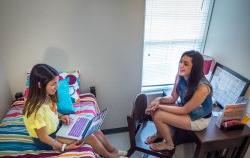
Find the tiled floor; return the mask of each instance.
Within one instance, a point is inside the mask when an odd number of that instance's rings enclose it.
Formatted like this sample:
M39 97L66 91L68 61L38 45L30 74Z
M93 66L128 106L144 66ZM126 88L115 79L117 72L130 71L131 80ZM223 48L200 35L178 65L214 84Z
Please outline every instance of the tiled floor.
M125 133L120 133L107 135L107 136L113 145L117 148L123 150L128 150L130 146L129 140L129 136L127 132L123 132ZM135 152L130 158L143 158L143 154L139 152ZM149 157L152 158L154 157Z
M129 140L129 136L127 132L123 132L125 133L112 134L108 135L107 136L113 145L119 149L124 150L128 150L130 146ZM144 154L137 151L129 158L143 158ZM154 158L156 157L150 156L146 157L149 158ZM174 156L173 158L175 158Z
M124 150L128 150L130 146L129 140L129 136L127 132L123 132L125 133L120 133L107 135L107 136L113 145L119 149ZM175 153L173 157L174 158L192 158L195 150L195 145L193 143L190 143L186 144L177 146L176 151L175 149ZM143 158L144 154L138 151L134 153L130 158ZM155 158L157 157L149 156L146 158Z
M113 145L117 148L123 150L128 150L130 146L129 141L129 136L127 132L123 132L125 133L110 134L106 135Z
M120 133L107 135L107 136L113 145L119 149L124 150L128 150L130 146L129 140L129 136L127 132L123 132L125 133ZM191 143L183 145L181 145L177 146L175 153L176 154L172 157L175 158L192 158L195 150L195 145ZM130 158L143 158L143 154L139 152L135 152ZM250 146L245 156L245 158L249 157L250 153ZM154 158L156 157L150 156L147 158Z

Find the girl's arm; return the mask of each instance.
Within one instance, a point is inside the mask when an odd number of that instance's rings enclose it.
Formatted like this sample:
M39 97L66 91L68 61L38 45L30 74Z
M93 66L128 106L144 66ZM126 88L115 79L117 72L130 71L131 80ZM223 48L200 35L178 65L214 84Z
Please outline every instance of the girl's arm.
M38 129L35 129L37 135L41 142L45 143L53 147L53 149L59 150L61 151L63 144L59 142L55 139L54 139L48 135L46 128L46 126Z
M159 103L162 104L174 104L178 98L179 96L176 89L178 81L178 74L176 77L174 86L170 96L163 97L159 99Z
M189 113L194 109L201 105L206 98L208 94L209 96L210 91L210 87L209 86L205 84L202 84L198 86L197 89L192 97L183 107L173 106L169 106L159 105L159 108L163 110L168 112L177 114L182 115L188 114Z
M62 151L66 151L76 149L80 147L82 143L83 142L75 141L67 145L60 142L55 139L52 138L47 134L46 127L41 127L43 128L37 129L35 130L38 137L42 142L47 144L53 147L53 149L58 150L64 152Z
M178 76L177 74L175 81L175 83L173 89L171 93L171 96L162 97L158 97L154 99L146 109L145 112L147 114L153 113L156 109L158 109L160 104L174 104L178 98L179 96L176 90L176 89L178 82Z

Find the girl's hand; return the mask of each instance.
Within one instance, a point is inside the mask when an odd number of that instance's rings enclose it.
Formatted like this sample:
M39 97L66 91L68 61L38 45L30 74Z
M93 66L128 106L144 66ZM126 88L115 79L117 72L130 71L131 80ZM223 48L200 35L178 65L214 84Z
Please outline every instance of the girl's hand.
M151 114L155 112L155 111L159 109L160 104L155 104L155 105L151 107L150 112Z
M154 111L158 109L160 102L161 97L158 97L152 101L150 105L146 108L145 112L146 114L150 114L154 112Z
M158 108L158 106L152 106L154 107L150 107L145 110L145 114L149 115L155 112Z
M70 123L70 119L69 115L63 115L59 117L60 120L67 125L71 124Z
M82 143L83 142L77 141L73 143L66 146L65 150L67 151L76 149L80 147L81 147Z
M150 105L146 108L145 113L145 114L150 115L152 111L153 106Z

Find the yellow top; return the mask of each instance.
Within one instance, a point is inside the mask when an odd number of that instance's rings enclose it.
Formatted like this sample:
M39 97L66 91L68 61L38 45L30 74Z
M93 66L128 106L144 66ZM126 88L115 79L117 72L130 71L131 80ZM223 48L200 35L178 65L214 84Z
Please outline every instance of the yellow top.
M43 127L46 127L47 133L50 134L54 133L56 131L59 124L58 113L52 111L54 105L50 102L46 103L44 103L39 109L36 114L35 116L35 113L33 113L27 118L25 114L24 119L24 123L28 132L31 137L38 138L36 133L35 130L35 129L39 129Z

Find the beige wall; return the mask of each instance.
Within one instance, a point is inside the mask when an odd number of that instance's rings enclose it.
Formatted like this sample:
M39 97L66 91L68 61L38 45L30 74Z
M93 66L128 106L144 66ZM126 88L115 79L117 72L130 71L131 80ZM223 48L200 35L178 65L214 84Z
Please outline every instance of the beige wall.
M212 17L209 30L205 49L205 53L214 57L217 61L226 66L237 72L250 80L250 17L249 19L250 11L250 0L237 0L239 1L231 0L216 0L215 3ZM250 97L250 86L246 92L246 96ZM250 106L249 109L250 112Z
M209 30L205 49L205 53L214 57L217 61L239 73L250 80L250 17L249 19L250 11L250 0L216 0Z
M208 35L207 41L205 49L205 53L214 57L217 61L226 66L239 73L250 80L250 17L249 19L250 11L250 0L216 0L209 30ZM245 157L250 157L250 147L247 153ZM246 95L250 97L250 89L249 87Z
M3 34L1 27L1 24L0 27L0 119L2 118L9 108L12 98L12 97L9 85L7 81L7 74L5 70L5 68L3 62L2 56L3 52L1 49L3 46L3 39L1 38ZM2 18L1 18L3 14L2 13L2 7L0 4L0 22Z
M109 107L109 113L103 128L115 128L127 126L126 119L126 115L130 113L134 96L140 91L141 85L141 76L143 49L144 9L144 0L43 0L39 1L29 0L11 0L1 0L0 5L2 6L1 27L3 34L1 37L3 46L0 49L1 57L6 68L8 82L13 96L18 91L23 91L25 80L25 73L29 71L34 64L43 62L51 65L55 67L59 70L67 70L80 69L81 75L81 91L87 90L89 86L96 86L98 102L101 108Z
M0 60L0 75L1 73L0 78L0 110L1 108L0 113L0 119L2 118L9 108L9 106L11 102L11 94L9 86L7 82L5 74L6 74L6 70L5 72L3 65L1 61L1 58Z

